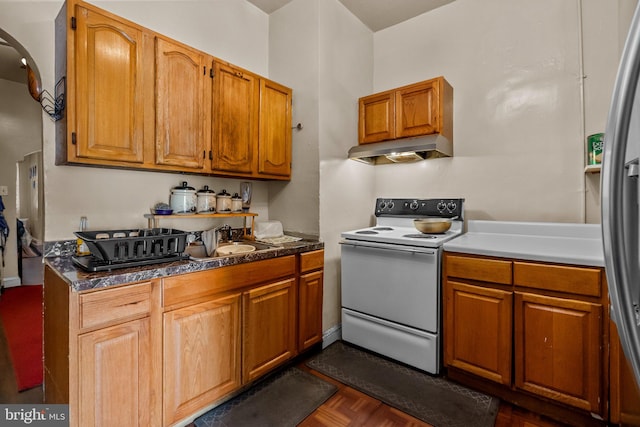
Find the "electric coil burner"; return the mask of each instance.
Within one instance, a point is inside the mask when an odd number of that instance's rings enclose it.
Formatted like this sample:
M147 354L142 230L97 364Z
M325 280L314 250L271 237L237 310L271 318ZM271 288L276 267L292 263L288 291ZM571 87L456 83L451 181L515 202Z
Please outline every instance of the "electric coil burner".
M438 375L441 364L441 256L443 243L455 238L463 233L464 199L377 199L375 208L376 226L341 233L342 339L428 372ZM442 234L424 234L417 231L413 224L414 219L427 217L447 218L452 221L451 228Z

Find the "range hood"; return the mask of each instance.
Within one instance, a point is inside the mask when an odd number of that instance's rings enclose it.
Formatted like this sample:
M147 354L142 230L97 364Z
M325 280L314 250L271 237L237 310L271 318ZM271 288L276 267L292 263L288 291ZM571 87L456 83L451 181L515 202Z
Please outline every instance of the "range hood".
M348 158L372 165L382 164L414 162L426 159L445 157L451 157L453 153L452 143L445 137L439 134L434 134L421 137L364 144L355 146L349 149L348 154Z

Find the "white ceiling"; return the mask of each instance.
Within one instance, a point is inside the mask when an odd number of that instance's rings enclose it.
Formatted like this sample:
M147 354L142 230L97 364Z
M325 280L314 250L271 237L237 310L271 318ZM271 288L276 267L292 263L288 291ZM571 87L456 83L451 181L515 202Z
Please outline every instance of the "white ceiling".
M405 21L453 1L454 0L345 0L339 0L340 2L374 32ZM255 5L268 14L269 14L293 0L247 0L251 3Z

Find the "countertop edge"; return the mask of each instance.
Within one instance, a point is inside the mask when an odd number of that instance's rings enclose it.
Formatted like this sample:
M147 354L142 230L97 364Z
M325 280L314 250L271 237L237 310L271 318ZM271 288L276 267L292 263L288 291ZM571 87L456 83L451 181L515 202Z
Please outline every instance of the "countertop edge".
M78 292L150 280L235 265L275 258L290 255L317 250L324 249L324 243L320 241L302 241L284 244L275 248L243 254L222 257L209 261L196 261L188 260L157 264L142 267L126 268L102 272L87 272L80 269L73 264L70 256L48 257L44 259L45 264L49 267L68 284L73 292Z

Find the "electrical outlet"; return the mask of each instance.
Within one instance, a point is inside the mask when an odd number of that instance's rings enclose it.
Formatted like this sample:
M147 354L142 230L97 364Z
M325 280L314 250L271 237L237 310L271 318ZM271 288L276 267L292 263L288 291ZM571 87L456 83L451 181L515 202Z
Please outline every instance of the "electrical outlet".
M8 187L6 186L0 186L0 196L8 196Z

